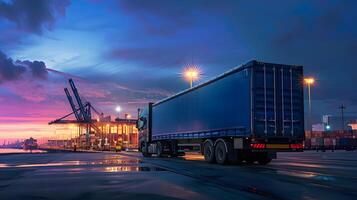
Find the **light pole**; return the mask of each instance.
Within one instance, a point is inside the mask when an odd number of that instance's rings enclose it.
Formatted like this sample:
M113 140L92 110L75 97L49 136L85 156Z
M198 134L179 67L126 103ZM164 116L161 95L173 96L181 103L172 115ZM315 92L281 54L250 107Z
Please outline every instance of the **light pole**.
M309 112L309 121L310 131L311 131L310 133L312 134L312 110L311 93L311 84L312 86L315 82L315 79L311 77L306 77L308 78L304 78L304 83L307 85L308 89L308 96Z
M115 109L118 114L118 120L120 117L121 107L118 105Z
M201 73L200 69L196 66L190 66L186 68L185 67L183 74L184 78L189 81L190 85L190 88L194 87L193 86L193 82L199 79L201 74Z
M344 111L346 108L343 104L338 108L341 109L341 123L343 132L345 132L345 123L344 120L345 122L344 117Z

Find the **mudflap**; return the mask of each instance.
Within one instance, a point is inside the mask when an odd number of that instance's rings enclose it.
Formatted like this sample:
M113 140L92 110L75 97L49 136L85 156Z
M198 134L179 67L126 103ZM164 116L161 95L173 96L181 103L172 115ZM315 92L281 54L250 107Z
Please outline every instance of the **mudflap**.
M235 164L240 163L240 162L242 159L240 157L239 151L235 150L234 147L233 142L229 141L225 141L227 146L227 160L229 164Z

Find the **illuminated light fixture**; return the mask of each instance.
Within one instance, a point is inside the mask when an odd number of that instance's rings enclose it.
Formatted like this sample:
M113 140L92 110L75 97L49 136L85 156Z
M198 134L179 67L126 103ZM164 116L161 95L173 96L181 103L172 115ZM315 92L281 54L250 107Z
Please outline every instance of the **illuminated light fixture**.
M310 130L311 134L313 132L312 125L312 110L311 93L311 86L314 85L315 81L316 80L312 77L306 77L304 78L304 82L307 86L308 90L308 95L309 111L309 118L308 123L309 121Z
M121 110L121 107L119 106L118 105L115 109L117 113L118 111L118 114Z
M298 143L296 144L290 144L290 148L293 149L303 149L304 145L303 147L303 144Z
M326 128L325 126L326 130L330 130L331 128L331 126L330 125L326 125Z
M254 143L250 144L251 148L256 149L265 149L266 147L266 145L262 143Z
M304 78L304 83L308 85L313 85L315 83L315 79L311 77L306 77L308 78Z
M185 68L182 74L185 79L190 82L190 86L192 89L193 85L193 82L199 80L201 75L202 75L202 73L199 67L195 65L190 65L186 67Z
M115 110L118 114L118 120L120 117L121 108L118 104L118 106L116 106Z

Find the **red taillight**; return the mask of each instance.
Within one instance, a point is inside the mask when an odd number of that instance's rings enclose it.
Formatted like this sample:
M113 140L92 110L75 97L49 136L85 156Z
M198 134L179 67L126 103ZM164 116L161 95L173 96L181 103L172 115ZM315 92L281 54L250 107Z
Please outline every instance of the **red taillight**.
M254 143L250 144L251 148L256 149L265 149L266 147L266 145L262 143Z
M303 144L290 144L290 148L293 149L303 149Z

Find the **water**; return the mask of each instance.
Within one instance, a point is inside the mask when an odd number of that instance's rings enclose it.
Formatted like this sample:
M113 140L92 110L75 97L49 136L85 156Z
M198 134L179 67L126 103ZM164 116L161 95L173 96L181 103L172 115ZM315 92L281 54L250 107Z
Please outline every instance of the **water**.
M10 154L14 153L12 154L25 153L44 153L47 151L37 150L31 150L33 151L28 150L18 149L4 148L0 148L0 154Z

